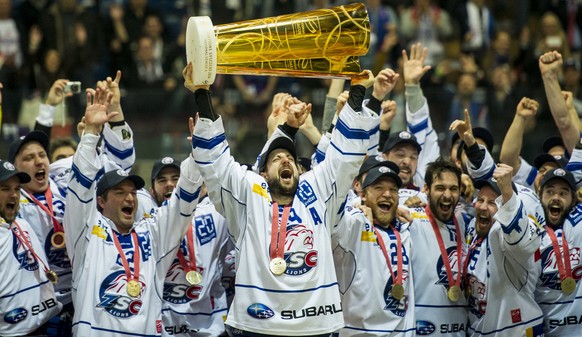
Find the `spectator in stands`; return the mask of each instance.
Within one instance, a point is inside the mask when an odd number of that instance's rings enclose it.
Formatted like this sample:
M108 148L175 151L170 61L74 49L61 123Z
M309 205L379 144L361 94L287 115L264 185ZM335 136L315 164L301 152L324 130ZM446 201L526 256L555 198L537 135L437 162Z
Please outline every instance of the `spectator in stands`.
M6 86L8 94L4 106L4 112L9 120L15 121L17 117L20 104L20 96L8 90L18 87L18 72L23 63L23 57L20 45L20 34L15 20L11 16L12 0L0 0L0 81Z
M463 51L474 55L477 60L481 60L485 52L490 45L495 31L495 19L490 9L487 5L485 0L469 0L459 7L457 13L457 19L460 25L462 47Z

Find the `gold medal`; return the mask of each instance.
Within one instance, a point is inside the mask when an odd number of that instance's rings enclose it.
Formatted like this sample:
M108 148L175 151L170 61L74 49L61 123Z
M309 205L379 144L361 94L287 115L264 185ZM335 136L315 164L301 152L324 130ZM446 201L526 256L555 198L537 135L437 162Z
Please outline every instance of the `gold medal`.
M202 276L200 272L191 270L186 273L186 279L189 284L194 285L198 285L200 284L202 280Z
M404 288L402 284L393 284L391 290L391 296L398 300L402 299L404 296Z
M573 293L576 287L576 282L573 278L569 277L567 277L561 280L561 289L563 293L568 295L569 294Z
M57 249L61 249L65 247L65 240L64 233L61 231L57 232L54 232L51 237L51 243L53 247Z
M286 263L284 259L279 257L276 257L270 261L270 271L275 275L280 275L284 273L286 269Z
M56 284L58 282L58 278L57 274L53 271L51 270L49 270L45 272L45 274L48 280L54 284Z
M454 285L450 287L448 291L448 297L451 301L455 302L459 301L462 295L462 291L460 287L456 285Z
M129 296L134 297L134 298L139 296L141 291L141 286L139 282L135 280L130 280L127 284L126 289Z

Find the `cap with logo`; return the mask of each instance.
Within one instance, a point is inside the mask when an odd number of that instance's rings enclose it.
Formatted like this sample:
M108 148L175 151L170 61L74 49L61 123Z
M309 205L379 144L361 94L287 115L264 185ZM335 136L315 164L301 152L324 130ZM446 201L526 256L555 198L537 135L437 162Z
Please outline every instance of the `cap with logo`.
M556 146L560 146L564 148L565 150L565 145L562 138L559 136L550 136L544 140L543 147L542 145L542 150L544 153L548 153L552 148Z
M97 196L102 196L106 191L115 186L119 184L125 180L131 180L135 185L136 189L140 189L144 187L145 183L143 179L137 175L130 175L122 169L110 171L104 174L97 184Z
M3 182L15 176L19 178L21 184L27 183L31 181L31 177L27 173L23 172L17 171L15 167L11 162L5 161L0 161L0 182Z
M576 192L576 182L574 177L572 173L562 168L557 168L548 171L545 173L540 185L540 188L542 188L551 180L556 179L560 179L567 183L572 190Z
M398 188L402 187L402 179L398 176L399 172L398 166L394 163L390 161L385 161L381 166L377 166L373 167L369 170L367 175L362 184L362 190L369 186L373 184L383 177L388 177L393 179L397 183Z
M180 170L180 161L176 160L175 158L169 157L164 157L153 164L151 176L151 181L153 182L163 169L168 167L172 167L178 169L179 172Z
M8 161L14 163L15 158L18 153L25 144L31 141L35 141L39 142L46 152L48 153L49 141L49 137L44 132L40 131L32 131L26 135L19 138L13 141L10 145L8 159Z
M282 136L281 137L275 138L269 145L266 151L260 155L260 159L258 168L260 172L265 171L268 157L270 153L277 149L284 149L288 151L293 157L297 162L297 153L294 142L289 138Z
M501 191L495 179L493 178L489 178L491 179L480 179L474 182L474 187L477 189L481 189L485 186L489 186L490 187L499 195L501 195Z
M402 131L400 132L391 134L385 143L382 149L383 153L387 152L391 150L398 145L403 144L409 144L416 148L419 153L422 149L417 140L415 136L411 133L407 131Z
M378 166L387 166L389 162L384 157L380 155L375 155L377 156L369 156L365 159L360 168L358 173L358 177L365 173L366 173L371 169Z
M566 158L562 156L557 155L553 156L547 153L541 153L536 156L533 163L535 168L539 170L545 163L551 162L556 164L561 168L565 168L568 162Z

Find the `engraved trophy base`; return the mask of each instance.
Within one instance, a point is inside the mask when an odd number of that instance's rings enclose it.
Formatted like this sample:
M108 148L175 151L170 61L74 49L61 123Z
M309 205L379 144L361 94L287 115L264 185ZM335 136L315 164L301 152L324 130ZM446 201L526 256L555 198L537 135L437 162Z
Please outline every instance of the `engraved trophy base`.
M186 49L187 63L192 62L193 66L193 83L196 85L210 85L214 83L217 69L217 60L216 39L213 25L211 20L208 16L189 17L186 32Z

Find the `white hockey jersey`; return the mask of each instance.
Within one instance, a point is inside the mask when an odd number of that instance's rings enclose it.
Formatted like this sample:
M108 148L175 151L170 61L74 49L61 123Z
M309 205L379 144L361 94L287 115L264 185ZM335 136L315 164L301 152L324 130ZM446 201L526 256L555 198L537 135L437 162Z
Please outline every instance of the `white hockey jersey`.
M408 228L408 224L397 223L397 229L400 233L402 252L402 278L404 290L404 297L399 300L391 296L391 288L394 282L382 250L378 242L373 226L359 209L348 207L335 232L333 240L338 239L338 244L334 249L334 258L340 291L342 295L342 306L344 315L345 327L339 331L339 336L415 336L414 295L413 278L410 262L412 245ZM381 236L391 261L391 265L394 275L398 278L397 251L397 240L392 228L387 230L377 226L376 227Z
M104 172L95 150L99 137L91 134L84 134L73 160L73 165L67 198L67 210L64 218L65 234L67 249L72 262L73 280L73 302L75 309L73 320L73 334L79 336L160 336L162 332L162 305L163 283L167 272L171 265L180 241L187 229L199 197L201 179L191 156L182 163L180 179L169 202L158 210L152 218L143 218L134 224L133 230L137 235L140 257L139 281L141 285L141 291L137 297L130 297L127 293L127 279L121 259L113 240L113 235L117 237L133 272L135 247L130 234L125 235L118 233L114 224L97 210L95 190L97 181Z
M459 301L455 302L449 300L447 293L449 286L446 270L436 236L424 208L413 208L412 213L413 220L410 226L410 235L416 251L411 257L414 274L414 289L415 301L416 331L417 336L465 337L468 323L466 299L462 295ZM458 273L459 263L456 240L455 227L453 221L443 223L436 219L455 280L459 277ZM458 222L462 244L462 261L466 258L465 230L470 219L457 210L454 215Z
M218 336L225 331L224 326L227 310L226 292L221 283L223 272L223 261L232 248L232 244L229 238L224 217L220 215L206 196L197 206L192 223L195 245L195 250L197 269L202 275L202 282L198 285L191 285L186 281L185 272L178 258L176 256L165 278L163 294L164 302L162 312L164 330L161 336L190 336L194 331L196 336ZM190 261L186 238L183 238L179 249L183 254L186 261Z
M54 217L62 225L65 208L65 202L72 158L68 158L52 163L50 167L49 187L52 200L52 207L47 207L47 201L44 193L35 194L31 195L22 188L21 192L19 216L25 219L30 223L42 245L51 269L56 273L59 278L55 288L59 302L66 304L71 303L71 264L65 248L58 249L52 246L51 237L54 232L53 219L38 205L34 201L33 197L37 199L42 205L48 209L52 208ZM103 130L104 139L103 152L99 159L105 167L111 169L116 165L129 171L135 160L135 154L133 150L133 140L131 130L127 124L120 127L116 127L114 132L107 123Z
M562 227L554 229L560 249L563 255L562 243L563 237L566 237L570 254L570 260L572 272L572 276L576 282L576 290L570 294L565 294L561 291L560 278L557 261L557 257L553 249L551 240L547 232L543 233L539 255L539 262L541 266L541 274L537 282L536 293L536 299L544 314L544 325L546 336L558 337L582 336L582 288L580 280L582 276L582 263L581 259L582 247L582 204L578 203L566 218Z
M470 327L469 336L526 337L543 335L542 321L543 317L541 310L534 299L534 289L540 270L536 255L540 241L541 229L528 215L520 198L514 193L513 197L501 206L501 195L496 201L498 208L494 222L487 237L477 244L479 239L475 236L467 267L467 280Z
M324 161L300 177L297 191L292 204L287 226L285 258L288 267L283 275L276 276L269 271L269 245L271 234L272 205L267 183L260 175L240 167L230 154L221 119L214 121L203 119L197 120L193 139L194 155L202 173L211 199L217 210L225 216L230 234L234 237L237 250L236 294L229 312L226 324L238 329L265 334L308 336L333 332L344 326L342 308L332 259L331 240L332 227L338 222L346 195L369 147L369 132L378 122L378 116L366 108L360 113L354 111L346 104L339 117Z
M4 219L0 217L0 268L3 276L0 281L0 335L5 336L23 336L37 329L48 320L59 313L63 305L57 301L52 283L47 279L42 263L38 263L27 247L22 245L15 233L22 234L22 238L29 242L37 256L48 266L47 259L42 246L31 227L25 219L19 218L15 219L22 231L21 233L16 226L7 224Z

